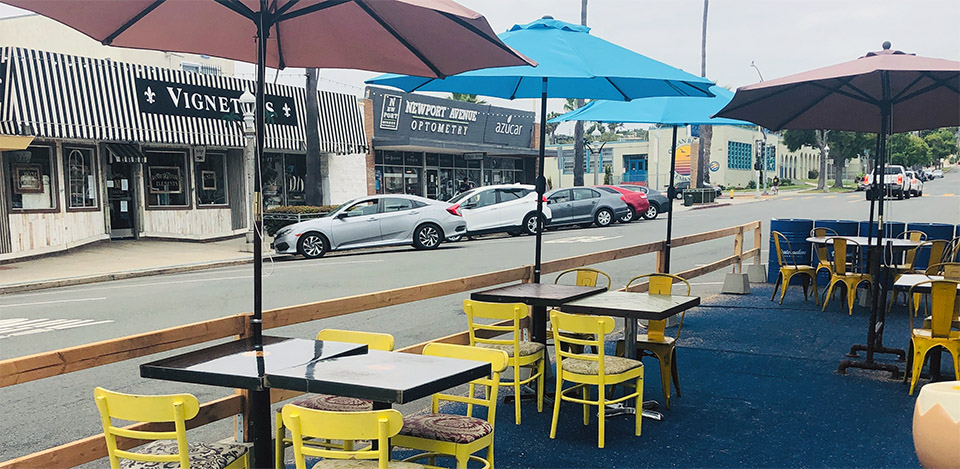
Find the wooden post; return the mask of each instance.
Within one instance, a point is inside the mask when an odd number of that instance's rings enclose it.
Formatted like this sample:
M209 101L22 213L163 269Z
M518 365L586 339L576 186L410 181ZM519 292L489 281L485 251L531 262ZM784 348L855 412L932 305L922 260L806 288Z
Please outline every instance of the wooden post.
M665 264L666 258L662 250L658 250L660 251L656 251L656 271L659 273L667 273Z
M742 274L742 265L743 261L742 257L744 240L744 228L741 226L735 236L734 243L734 255L737 256L737 261L734 268L734 273L738 272Z

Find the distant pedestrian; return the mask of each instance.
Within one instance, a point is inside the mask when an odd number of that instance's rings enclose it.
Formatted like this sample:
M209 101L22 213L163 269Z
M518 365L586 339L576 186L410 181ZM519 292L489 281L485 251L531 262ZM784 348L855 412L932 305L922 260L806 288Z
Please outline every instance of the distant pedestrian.
M461 183L459 187L459 192L463 193L469 191L472 187L467 178L465 177Z
M774 176L773 181L773 186L778 188L780 181L778 177L778 176Z

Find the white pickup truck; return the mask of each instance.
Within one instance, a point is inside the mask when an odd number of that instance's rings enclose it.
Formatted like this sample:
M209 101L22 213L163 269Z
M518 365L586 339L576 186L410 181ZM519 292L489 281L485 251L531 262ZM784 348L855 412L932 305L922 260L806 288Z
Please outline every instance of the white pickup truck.
M903 166L897 165L885 165L884 172L883 182L885 194L891 197L895 197L899 200L910 197L910 180ZM866 194L867 199L869 200L879 194L875 191L871 190L875 180L872 174L864 177L864 182L868 187Z

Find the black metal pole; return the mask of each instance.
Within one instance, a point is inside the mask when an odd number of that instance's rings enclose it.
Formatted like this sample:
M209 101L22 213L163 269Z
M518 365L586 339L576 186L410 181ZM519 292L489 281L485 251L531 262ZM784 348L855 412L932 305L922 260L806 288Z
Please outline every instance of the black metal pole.
M543 203L544 195L546 188L546 182L544 176L545 150L546 101L547 97L548 80L545 76L542 80L542 87L540 113L539 149L538 168L538 176L536 181L537 199L537 214L538 218L537 223L535 254L535 260L533 278L533 283L539 283L541 275L542 233L544 229Z
M667 217L666 236L663 253L664 254L663 273L670 273L670 256L672 233L672 218L673 212L672 207L676 192L675 185L675 169L676 157L677 135L677 125L672 125L672 140L670 160L670 171L668 191L668 204Z
M865 361L872 362L875 348L878 329L882 327L882 323L878 324L878 315L884 305L879 304L885 302L885 295L881 298L880 292L885 280L880 274L882 254L882 242L884 235L884 195L885 190L881 190L878 200L877 214L878 228L875 242L870 259L871 263L870 270L873 275L873 280L871 310L866 349L867 356ZM877 155L879 160L877 177L884 178L886 153L887 149L886 138L889 128L891 112L889 90L889 75L881 70L882 98L880 107L881 115L880 140L881 152ZM881 179L884 185L885 181Z

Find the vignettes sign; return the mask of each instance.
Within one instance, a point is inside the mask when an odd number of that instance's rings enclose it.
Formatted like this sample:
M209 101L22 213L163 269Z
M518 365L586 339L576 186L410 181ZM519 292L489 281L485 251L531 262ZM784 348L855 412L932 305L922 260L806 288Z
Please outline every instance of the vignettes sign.
M135 81L140 111L144 113L229 120L242 120L243 109L238 101L242 91L223 89L148 79L136 78ZM294 99L290 97L266 95L266 111L265 120L267 124L297 125L297 116Z
M530 112L405 93L399 93L377 88L367 87L367 97L374 102L374 115L379 117L376 127L378 137L419 138L462 143L488 144L526 148L530 148L535 114Z

